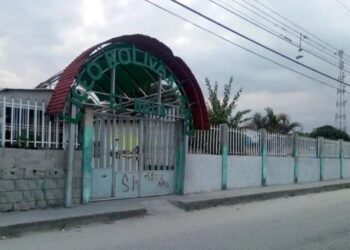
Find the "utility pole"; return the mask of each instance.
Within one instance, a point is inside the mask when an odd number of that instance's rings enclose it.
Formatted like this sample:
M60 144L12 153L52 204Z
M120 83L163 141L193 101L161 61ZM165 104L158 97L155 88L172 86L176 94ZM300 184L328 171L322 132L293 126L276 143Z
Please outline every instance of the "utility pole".
M346 104L345 95L345 88L344 81L345 77L344 66L343 56L344 52L343 50L339 50L338 52L339 60L339 67L338 65L339 70L339 74L338 78L339 82L339 86L337 90L337 103L336 101L337 112L335 116L335 119L336 127L341 130L346 132L346 119L345 108Z

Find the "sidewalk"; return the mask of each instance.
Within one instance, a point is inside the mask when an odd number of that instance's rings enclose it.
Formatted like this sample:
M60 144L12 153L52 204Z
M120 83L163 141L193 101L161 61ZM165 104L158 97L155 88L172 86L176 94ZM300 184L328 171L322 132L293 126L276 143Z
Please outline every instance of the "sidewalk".
M70 208L57 208L39 209L21 212L0 213L0 236L17 236L23 233L37 231L43 231L47 230L58 229L98 222L110 222L115 220L146 215L147 213L146 209L141 206L139 202L132 202L132 200L118 200L114 201L95 202L87 205L81 205Z
M222 205L228 205L255 201L283 197L341 189L346 188L350 188L350 179L344 180L325 181L314 183L251 188L239 189L181 196L176 195L122 200L114 200L99 202L94 202L87 205L82 205L71 208L61 208L38 210L34 210L23 212L0 213L0 236L17 236L23 233L30 232L58 229L92 223L103 222L109 222L125 218L138 217L149 214L160 215L168 215L177 212L178 208L188 211Z
M284 197L308 194L309 193L314 193L341 189L350 188L350 179L346 179L344 180L333 180L311 183L297 184L278 186L273 186L250 188L245 188L232 190L220 191L208 193L202 193L183 196L176 196L170 200L173 204L187 211L207 208L222 205L230 205L255 201Z

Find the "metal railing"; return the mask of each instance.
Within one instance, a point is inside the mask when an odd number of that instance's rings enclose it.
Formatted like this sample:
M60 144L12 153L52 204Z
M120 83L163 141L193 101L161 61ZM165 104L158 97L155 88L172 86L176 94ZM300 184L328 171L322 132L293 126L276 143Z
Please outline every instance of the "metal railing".
M293 135L287 135L276 133L271 133L267 132L265 140L266 144L266 152L268 157L293 157L294 151L296 149L299 157L312 158L320 157L319 145L317 139L303 136L296 136L297 140L293 139ZM263 134L261 130L257 131L245 129L228 127L228 155L247 156L261 156L262 154ZM220 141L222 132L219 126L213 126L208 130L195 130L194 135L189 137L188 148L188 153L193 154L211 154L216 155L221 154ZM340 157L340 140L335 140L323 139L323 157L328 158L336 158ZM343 158L350 158L350 142L343 142ZM293 145L296 141L297 145Z
M194 135L189 137L188 144L188 152L194 154L220 154L220 146L221 134L220 127L218 126L211 126L209 130L196 130L194 131Z
M293 137L289 135L284 135L276 133L267 133L267 156L284 157L289 157L293 155Z
M323 144L323 152L322 152L324 157L331 158L339 158L340 152L340 145L339 141L330 140L328 139L324 139Z
M316 158L317 156L317 148L318 150L317 144L317 140L318 139L299 136L298 139L297 143L299 144L297 145L298 151L298 155L301 157L305 157Z
M228 132L229 137L228 142L228 154L231 155L238 155L259 156L260 154L261 146L261 136L259 131L247 130L245 129L229 128Z
M0 147L30 148L66 149L68 145L68 123L63 120L58 116L50 116L45 114L46 106L45 102L16 100L4 97L0 102ZM262 146L262 132L244 129L228 128L228 155L254 156L261 156ZM189 137L188 144L188 153L195 154L210 154L217 155L221 154L221 131L220 126L212 126L207 130L195 130L194 135ZM278 157L289 157L293 156L293 136L274 133L266 133L266 142L267 156ZM319 147L317 139L298 136L297 145L298 155L301 157L319 157ZM340 155L340 142L336 140L323 139L323 157L330 158L338 158ZM350 158L350 142L343 142L343 158ZM76 130L75 147L79 149L79 129L76 125Z
M42 149L66 149L68 141L68 124L58 116L50 116L45 114L46 109L46 105L44 102L32 101L19 99L18 101L4 97L0 102L0 146L2 147ZM79 148L79 142L78 133L76 133L75 143L75 147ZM76 126L76 130L78 130L78 126Z
M343 158L350 158L350 142L343 142L343 150L342 148L343 152Z

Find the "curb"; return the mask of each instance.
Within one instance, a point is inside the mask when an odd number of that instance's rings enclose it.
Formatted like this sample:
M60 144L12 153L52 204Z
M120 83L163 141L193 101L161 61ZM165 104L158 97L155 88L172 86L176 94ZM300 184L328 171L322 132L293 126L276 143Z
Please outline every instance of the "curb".
M302 195L336 190L350 188L350 183L342 183L338 184L333 184L317 187L294 189L285 190L268 192L263 192L254 194L240 195L233 196L229 197L223 197L219 198L205 199L193 201L187 201L175 200L169 201L176 206L186 211L190 211L204 209L212 207L228 205L234 205L236 204L252 202L291 196L297 196Z
M51 230L60 229L77 226L100 222L109 223L113 221L135 217L143 216L147 214L147 209L134 209L136 210L121 211L101 213L65 218L50 220L37 221L33 222L16 224L7 226L0 226L0 237L17 237L24 233L31 232L35 232Z

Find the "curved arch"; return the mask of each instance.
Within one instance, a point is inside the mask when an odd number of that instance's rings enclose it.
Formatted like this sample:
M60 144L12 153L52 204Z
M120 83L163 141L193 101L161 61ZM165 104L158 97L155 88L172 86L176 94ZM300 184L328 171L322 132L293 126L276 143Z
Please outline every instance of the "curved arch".
M61 113L64 109L69 94L74 82L83 66L96 52L108 46L118 43L126 43L148 52L163 61L167 68L169 68L174 74L181 85L183 93L188 98L188 105L192 112L193 122L194 128L199 129L205 129L209 127L208 120L208 116L204 98L198 83L190 69L181 58L174 56L171 50L165 45L156 39L143 35L138 34L136 35L129 35L113 38L89 48L72 61L64 70L60 77L47 109L47 113L52 114Z

